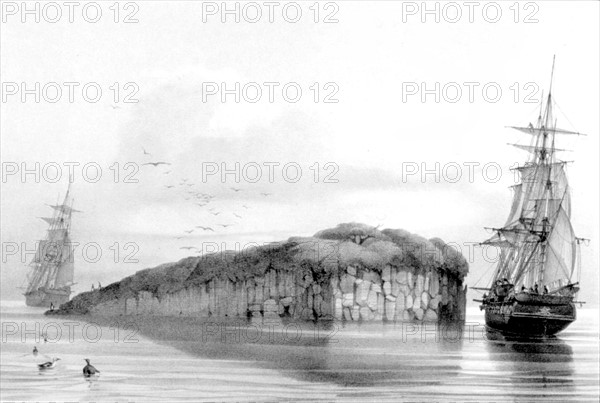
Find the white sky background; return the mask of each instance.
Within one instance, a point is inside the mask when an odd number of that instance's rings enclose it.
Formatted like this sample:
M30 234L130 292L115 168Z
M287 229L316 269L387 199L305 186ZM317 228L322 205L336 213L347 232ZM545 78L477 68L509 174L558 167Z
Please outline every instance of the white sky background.
M505 129L505 125L526 125L537 118L537 104L524 102L526 83L531 82L547 92L553 53L557 56L553 94L564 114L558 114L558 126L590 134L584 138L557 138L557 146L574 150L563 158L576 161L568 169L573 196L573 225L578 235L592 240L583 250L582 299L596 305L598 297L599 125L599 8L597 2L537 2L536 24L522 21L534 8L520 9L519 23L514 23L513 2L499 2L503 15L497 24L484 21L481 2L469 24L466 6L458 23L421 21L420 14L403 18L401 2L338 2L337 23L313 23L312 2L301 2L303 16L299 23L287 23L276 8L275 23L268 23L266 13L260 22L220 23L220 13L202 22L202 3L138 1L137 24L113 23L112 2L100 2L104 14L98 24L85 23L78 8L73 24L64 17L56 24L8 15L1 25L1 81L18 83L97 82L104 91L99 103L85 102L78 86L73 104L68 102L66 88L57 104L9 95L1 105L1 161L33 164L97 162L104 170L100 182L88 183L76 167L73 189L76 207L84 211L73 218L73 240L83 243L97 242L104 254L96 264L76 253L76 292L87 290L92 282L110 283L140 270L191 255L180 246L203 246L202 242L225 242L228 249L237 243L277 241L296 235L311 235L319 230L352 221L400 229L460 244L479 242L489 236L483 226L501 226L508 214L514 177L508 168L526 160L526 153L506 145L509 141L528 144L529 136ZM12 175L2 182L2 243L23 242L30 248L44 234L45 223L35 217L49 215L48 206L67 190L67 169L58 183ZM285 102L278 86L273 104L268 102L265 86L262 101L234 103L232 95L223 104L217 95L202 101L202 82L226 82L231 89L235 82L297 82L304 92L298 103ZM202 183L202 162L236 164L278 162L272 184L265 166L261 182L235 181L231 174L223 184L217 175ZM405 82L427 83L428 88L452 82L478 82L473 102L469 102L466 86L458 103L415 95L402 100L402 87ZM23 282L29 257L7 256L3 249L1 298L19 298L17 287ZM461 165L463 176L457 183L414 175L405 184L402 179L403 162L434 167L435 163ZM112 163L171 161L171 167L141 166L134 183L113 183ZM114 83L133 82L138 85L137 104L114 102L109 87ZM504 173L497 183L486 181L478 168L471 183L465 163L498 163ZM213 202L202 208L183 198L182 177L195 184L194 189L217 196ZM467 284L473 285L492 267L476 248ZM321 99L329 92L322 89L326 82L338 84L337 103L313 102L311 84L321 83ZM291 161L301 165L304 174L298 183L287 183L280 168ZM497 83L504 93L496 104L485 100L480 89L485 83ZM323 183L326 162L338 165L337 183ZM137 244L136 263L124 263L128 241ZM216 232L183 233L197 225L212 226ZM314 183L313 163L320 163L320 183ZM113 243L119 242L121 252L115 264ZM331 11L321 3L321 19ZM521 89L516 103L513 83ZM210 206L223 213L213 217ZM143 156L142 146L153 156ZM217 224L235 224L224 229Z

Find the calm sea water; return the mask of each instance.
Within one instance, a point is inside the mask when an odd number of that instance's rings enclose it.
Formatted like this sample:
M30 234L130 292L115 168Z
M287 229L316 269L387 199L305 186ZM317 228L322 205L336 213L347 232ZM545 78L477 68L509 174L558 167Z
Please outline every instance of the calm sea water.
M470 309L465 327L367 324L325 324L315 327L311 324L281 323L268 324L222 323L186 318L101 318L45 317L40 309L25 307L22 301L1 303L2 338L0 366L1 400L6 401L290 401L522 401L598 401L599 391L598 310L580 309L578 320L556 338L541 340L509 340L484 330L482 313ZM88 380L81 375L87 357L101 372L100 376ZM39 371L36 365L53 357L61 358L54 369ZM31 353L35 345L40 351L37 357Z

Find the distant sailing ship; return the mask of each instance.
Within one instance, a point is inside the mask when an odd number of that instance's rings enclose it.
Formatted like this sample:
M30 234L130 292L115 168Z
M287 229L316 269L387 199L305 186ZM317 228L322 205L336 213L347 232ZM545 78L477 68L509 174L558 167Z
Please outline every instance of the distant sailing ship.
M585 239L576 237L570 222L571 210L570 191L565 170L566 161L558 160L555 152L564 151L555 147L555 135L582 135L580 133L556 128L556 121L553 116L553 104L550 90L545 104L541 105L537 125L512 128L531 135L533 140L530 145L511 144L530 153L529 161L517 168L521 182L512 187L514 195L509 216L503 228L493 228L495 235L482 244L500 247L499 259L491 284L481 302L481 309L485 309L485 320L488 327L506 333L540 336L553 335L563 330L576 319L575 299L579 289L580 244Z
M46 307L57 307L69 300L74 277L74 261L73 250L70 238L71 214L78 211L72 208L73 202L70 196L70 183L63 204L49 206L55 211L52 217L39 217L49 224L46 237L39 242L35 255L30 265L31 269L27 277L27 285L25 294L27 306Z

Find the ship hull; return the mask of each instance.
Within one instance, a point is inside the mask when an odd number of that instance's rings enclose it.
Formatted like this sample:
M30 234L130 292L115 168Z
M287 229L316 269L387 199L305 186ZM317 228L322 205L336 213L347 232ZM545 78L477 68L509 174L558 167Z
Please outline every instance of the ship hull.
M58 289L52 289L48 290L44 289L40 289L33 291L24 294L26 298L26 305L34 307L41 307L50 308L51 306L58 308L62 304L68 302L71 292L70 288L64 289L65 288L57 290Z
M544 337L556 334L568 327L576 318L576 308L572 302L562 304L524 303L516 301L512 301L508 303L493 303L485 305L485 317L486 325L490 328L505 333L509 334Z

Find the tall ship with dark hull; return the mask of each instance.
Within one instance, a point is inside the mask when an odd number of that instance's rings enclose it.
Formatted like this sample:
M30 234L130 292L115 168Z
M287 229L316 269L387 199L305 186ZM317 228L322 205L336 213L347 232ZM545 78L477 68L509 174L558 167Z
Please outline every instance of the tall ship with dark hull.
M553 112L553 101L551 90L540 106L540 112L536 126L530 123L528 127L511 127L532 136L530 145L511 144L528 152L530 157L526 163L516 168L521 181L512 187L513 197L511 210L503 228L491 228L495 235L481 244L497 246L500 250L499 260L495 269L491 285L485 289L480 308L485 310L485 319L487 327L504 333L534 336L548 336L560 332L576 319L576 299L579 288L580 258L580 245L585 239L576 237L571 224L571 203L570 190L565 169L568 162L557 158L557 152L566 151L555 147L555 139L563 135L581 135L581 133L557 128Z
M27 276L27 283L24 294L26 298L26 304L30 306L52 308L69 301L74 278L74 256L70 234L72 213L78 211L73 208L73 201L70 195L70 184L62 204L50 205L53 211L52 217L39 217L49 225L45 238L38 243L35 255L30 264L30 270Z

